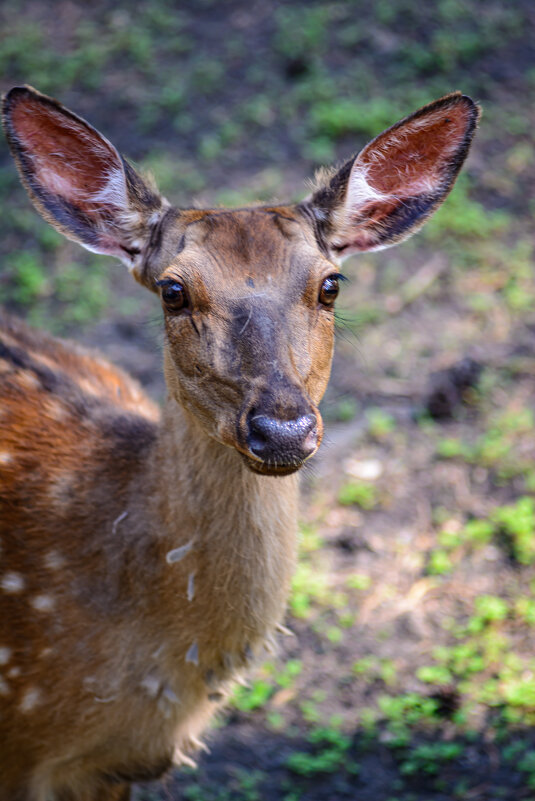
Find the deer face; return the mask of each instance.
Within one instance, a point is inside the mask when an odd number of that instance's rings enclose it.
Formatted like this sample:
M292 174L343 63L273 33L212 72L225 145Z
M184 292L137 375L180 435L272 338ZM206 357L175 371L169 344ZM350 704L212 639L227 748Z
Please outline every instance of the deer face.
M311 198L297 205L230 210L175 210L131 168L104 136L56 102L27 87L11 90L4 100L4 121L8 140L23 181L36 207L58 230L93 251L120 257L143 285L160 294L165 320L165 373L170 396L193 415L208 435L238 451L253 471L280 476L295 471L318 449L323 427L317 406L327 386L332 356L334 303L338 288L337 266L341 258L353 253L381 249L408 238L445 199L466 156L476 125L479 110L470 99L455 92L425 107L378 136L339 170L324 174Z
M166 379L172 395L198 418L209 435L238 450L254 471L275 474L292 472L317 450L323 430L318 406L329 377L333 343L334 300L337 292L337 268L321 254L313 234L294 207L279 207L232 211L184 212L173 222L171 235L180 251L155 279L161 295L166 327Z

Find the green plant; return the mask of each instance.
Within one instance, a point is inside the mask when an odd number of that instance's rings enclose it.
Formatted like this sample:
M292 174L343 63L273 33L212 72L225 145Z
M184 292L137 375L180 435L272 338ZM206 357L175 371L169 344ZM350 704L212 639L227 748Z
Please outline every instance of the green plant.
M435 717L438 706L436 699L427 697L416 693L409 693L396 696L381 695L378 699L378 706L386 719L391 722L399 722L404 721L411 725L426 720L431 720Z
M232 704L241 711L250 712L255 710L265 705L275 690L274 683L263 678L259 678L254 680L249 687L241 686L237 686L232 697Z
M449 669L441 665L434 665L430 666L423 666L418 669L416 674L418 679L423 682L435 685L449 685L453 680L453 676Z
M394 748L406 747L411 740L412 730L415 726L436 726L437 722L438 700L414 693L407 693L397 696L380 695L377 700L377 704L386 724L389 745Z
M378 495L376 487L371 483L359 481L351 481L344 484L340 489L338 495L338 502L343 505L356 505L365 510L371 510L378 504Z
M431 241L436 241L440 238L443 245L446 235L453 238L485 239L498 234L506 228L509 222L509 215L503 211L490 211L477 201L470 197L470 182L466 175L462 175L459 179L447 202L430 221L423 234L425 238Z
M371 408L366 411L366 415L368 422L368 430L370 435L376 439L381 440L388 436L395 428L396 423L392 415L379 408Z
M423 744L410 749L408 756L401 762L400 771L402 774L407 776L424 774L431 775L436 775L439 771L444 763L449 762L459 757L463 750L461 744L453 742L441 742L430 744Z
M516 615L522 620L530 626L535 626L535 599L524 597L520 597L515 601L514 610Z
M338 422L349 422L354 418L359 408L357 402L352 398L343 398L338 401L330 404L324 408L322 407L323 416L327 421Z
M8 268L13 276L14 285L11 293L14 300L21 305L27 305L32 303L46 292L49 285L46 273L40 259L39 255L30 251L23 251L12 256L8 264Z
M307 618L311 614L314 603L323 602L328 597L328 589L327 578L325 574L315 569L312 565L302 560L298 565L292 580L292 590L290 598L290 608L293 614L299 618Z
M265 774L259 770L247 770L233 766L232 769L233 777L231 784L235 794L235 798L241 801L260 801L261 797L260 790L260 786L265 778Z
M492 538L494 531L494 527L490 521L479 519L473 519L466 523L462 531L462 536L467 542L479 545L488 543Z
M286 761L288 768L295 773L308 777L323 773L330 773L338 771L347 764L347 753L352 740L335 727L319 727L313 729L307 737L308 741L314 748L313 752L293 752ZM357 765L352 763L352 772L357 772Z
M451 572L454 566L450 556L447 551L439 549L430 552L427 568L427 572L431 575L443 575Z
M520 564L529 565L535 563L535 498L528 496L520 498L513 504L497 508L491 516L491 520L502 534L509 541L513 554Z
M535 790L535 751L527 751L517 763L518 770L528 774L527 779L527 784L531 789Z
M328 6L320 6L316 8L310 8L307 13L303 14L301 9L284 6L279 6L275 12L275 20L277 28L274 40L274 47L282 54L290 59L303 58L307 60L311 57L322 52L326 44L327 25L332 13Z
M375 132L383 130L393 123L398 117L397 105L387 98L378 97L369 99L365 104L360 104L351 99L332 98L322 102L316 103L312 109L311 118L312 129L315 135L335 139L347 134L360 134L364 137L371 137Z
M349 577L346 581L347 587L357 590L366 590L371 586L372 582L371 577L367 575L361 574L355 574Z
M362 658L353 663L352 668L352 673L369 681L381 680L388 686L392 685L396 682L397 670L396 665L392 660L384 658L379 659L374 655L370 655Z
M278 674L274 674L275 680L280 687L285 688L291 687L295 680L302 672L303 664L301 660L297 659L289 659L283 666L281 670Z
M480 621L484 624L495 622L502 621L507 617L509 609L508 603L503 599L499 597L487 595L481 595L475 599L475 609L476 615L472 620Z

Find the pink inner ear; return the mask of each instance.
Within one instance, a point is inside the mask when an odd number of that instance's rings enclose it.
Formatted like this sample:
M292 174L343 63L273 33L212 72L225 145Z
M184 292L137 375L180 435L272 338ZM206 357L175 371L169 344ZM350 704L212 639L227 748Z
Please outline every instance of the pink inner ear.
M49 190L78 205L82 205L105 188L111 172L122 169L117 152L95 131L63 113L47 106L38 100L27 99L16 104L12 112L12 126L20 145L32 159L36 180Z
M413 195L431 191L438 188L443 172L448 169L455 154L462 145L470 120L471 109L463 103L459 102L429 112L399 125L381 135L364 149L358 159L358 163L363 165L367 181L374 190L386 194L396 194L400 196Z

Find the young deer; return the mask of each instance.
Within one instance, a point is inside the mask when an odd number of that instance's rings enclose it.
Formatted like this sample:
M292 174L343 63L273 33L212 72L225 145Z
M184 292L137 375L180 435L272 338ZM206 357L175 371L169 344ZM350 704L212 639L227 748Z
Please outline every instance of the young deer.
M310 198L298 204L203 210L174 208L142 179L99 132L55 101L28 87L12 89L4 99L4 128L22 180L36 209L62 233L94 252L119 256L140 283L161 297L165 325L164 367L168 396L161 416L134 381L93 353L33 331L6 315L0 325L0 739L0 801L116 801L129 798L130 781L158 777L174 762L184 761L229 688L268 642L282 619L295 557L298 469L317 451L323 431L318 405L328 381L333 347L333 308L338 289L337 264L348 254L385 248L410 236L445 199L468 152L479 113L473 101L457 92L441 98L385 131L339 169L322 173Z

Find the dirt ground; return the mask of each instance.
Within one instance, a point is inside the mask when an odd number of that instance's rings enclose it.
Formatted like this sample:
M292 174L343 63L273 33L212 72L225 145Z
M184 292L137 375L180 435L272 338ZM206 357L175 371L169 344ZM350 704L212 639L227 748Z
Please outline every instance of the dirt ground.
M535 6L527 0L514 3L444 0L422 6L408 0L366 3L154 2L131 4L59 2L24 1L15 20L11 1L0 2L1 89L25 81L53 94L88 119L158 180L175 203L228 204L299 196L316 166L350 155L381 130L425 102L457 88L473 95L485 109L480 131L459 186L423 232L398 248L348 261L337 316L337 348L330 387L322 406L328 429L320 453L303 473L301 556L286 620L295 637L281 637L277 656L267 655L206 737L211 753L199 755L199 769L178 771L163 782L136 787L136 800L181 799L188 801L534 801L535 793L535 288L533 265L535 196ZM139 378L153 398L162 399L160 310L116 265L79 251L50 232L29 207L3 145L0 154L1 234L0 300L31 322L94 345Z

